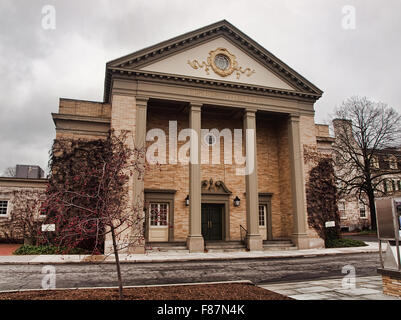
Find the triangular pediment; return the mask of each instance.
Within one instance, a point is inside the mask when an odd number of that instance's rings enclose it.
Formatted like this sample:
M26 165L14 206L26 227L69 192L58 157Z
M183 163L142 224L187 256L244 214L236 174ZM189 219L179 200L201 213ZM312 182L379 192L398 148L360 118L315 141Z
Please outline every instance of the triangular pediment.
M107 100L111 75L114 72L142 73L162 75L174 75L186 77L186 79L206 79L210 81L233 83L239 83L251 86L274 88L290 92L305 93L317 99L321 96L322 91L300 75L272 54L229 23L224 20L211 25L185 34L112 61L107 64L105 95L105 100Z
M218 37L200 45L188 49L184 51L145 66L139 69L140 70L176 75L182 75L191 77L202 78L239 83L243 83L261 86L291 90L296 89L239 48L223 37ZM218 59L222 59L219 69Z

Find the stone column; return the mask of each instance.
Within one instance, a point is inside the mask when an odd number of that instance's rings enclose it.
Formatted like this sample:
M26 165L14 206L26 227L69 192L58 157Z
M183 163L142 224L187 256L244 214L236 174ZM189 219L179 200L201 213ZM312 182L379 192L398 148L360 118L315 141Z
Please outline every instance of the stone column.
M128 138L125 142L129 148L134 148L134 143L136 131L137 115L137 111L136 100L133 94L113 93L112 97L111 120L111 128L118 137L123 131L128 133ZM132 248L128 247L133 233L131 229L124 227L124 231L119 233L117 244L120 248L125 248L120 252L127 253ZM134 181L133 177L130 177L126 187L128 201L128 205L124 213L128 215L132 214L134 201ZM106 234L105 245L105 254L109 254L113 252L112 238L110 232Z
M134 144L136 149L140 151L141 157L138 158L138 166L142 172L141 173L137 172L134 174L133 185L133 205L139 212L144 213L144 177L145 163L146 131L147 109L148 98L146 97L136 96L136 110L135 135ZM131 239L133 244L129 251L131 253L145 253L145 244L143 240L138 243L138 239ZM135 228L141 228L141 230L132 230L132 236L137 238L139 236L145 236L142 229L143 221L141 221ZM145 222L145 215L143 215L143 219Z
M204 252L204 240L201 231L201 175L200 168L201 154L200 150L201 142L201 104L191 103L190 108L189 121L189 125L192 130L190 141L189 183L189 234L187 240L187 246L190 252Z
M252 251L259 250L263 250L263 241L259 231L258 202L258 190L257 167L257 161L256 154L257 156L256 141L256 110L252 110L246 109L243 117L244 124L246 147L246 164L247 168L245 173L246 187L246 203L247 225L247 248Z
M290 164L291 162L291 178L292 200L294 230L293 239L294 244L300 249L304 249L309 248L309 240L307 234L307 230L304 186L303 163L300 135L300 120L298 115L290 115L288 128L289 136Z

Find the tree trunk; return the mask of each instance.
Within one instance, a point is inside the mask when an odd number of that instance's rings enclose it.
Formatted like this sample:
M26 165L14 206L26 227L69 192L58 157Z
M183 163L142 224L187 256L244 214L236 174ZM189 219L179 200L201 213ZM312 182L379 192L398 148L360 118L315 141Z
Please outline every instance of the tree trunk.
M121 273L119 257L119 255L116 240L115 231L114 227L111 227L111 232L113 244L113 248L115 259L117 271L118 278L119 292L119 299L122 300L123 298L123 289Z
M369 205L371 221L371 226L372 230L377 230L376 219L376 214L375 201L375 197L373 191L368 193Z

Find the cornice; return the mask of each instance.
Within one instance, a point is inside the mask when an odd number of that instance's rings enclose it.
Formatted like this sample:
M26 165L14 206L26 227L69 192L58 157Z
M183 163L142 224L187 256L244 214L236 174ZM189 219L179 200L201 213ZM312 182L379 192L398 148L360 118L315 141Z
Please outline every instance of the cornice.
M33 179L27 178L7 177L0 177L0 185L4 186L4 182L5 183L9 185L20 187L24 184L28 185L27 186L35 184L36 185L43 185L39 187L44 187L48 183L48 179L47 178Z
M64 120L68 121L70 120L75 121L97 123L106 123L106 124L110 123L111 119L112 118L100 117L96 117L79 115L65 114L55 113L51 113L54 122L57 120Z
M198 87L218 89L233 90L236 92L251 93L266 96L281 97L300 100L308 102L315 102L322 96L318 94L308 93L300 91L288 90L284 89L267 87L241 83L237 83L219 80L203 78L199 78L180 75L175 75L149 71L137 70L132 70L121 68L110 68L111 78L114 77L120 78L151 81L158 82L166 82L194 87Z

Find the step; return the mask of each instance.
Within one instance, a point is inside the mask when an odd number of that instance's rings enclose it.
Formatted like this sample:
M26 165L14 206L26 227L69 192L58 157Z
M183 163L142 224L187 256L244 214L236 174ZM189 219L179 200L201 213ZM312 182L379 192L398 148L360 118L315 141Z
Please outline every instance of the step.
M220 248L210 249L206 249L206 252L211 253L215 253L232 252L243 252L247 251L245 247L244 246L240 248Z
M281 246L272 247L268 247L264 246L263 249L263 251L282 251L293 250L297 250L297 247L295 246L285 246L279 247Z
M185 242L147 242L145 246L146 252L160 252L179 253L188 253L189 251L187 247Z
M291 240L264 240L263 243L264 245L275 244L280 244L291 245L293 244Z
M209 241L205 243L205 247L208 249L225 248L225 249L238 248L243 248L244 246L244 244L240 241L235 241L217 242L209 242Z

